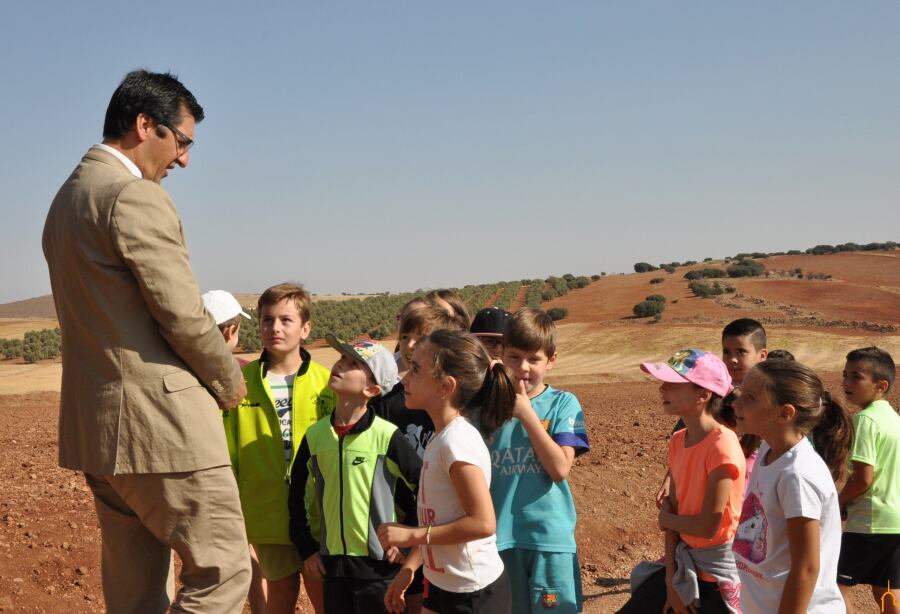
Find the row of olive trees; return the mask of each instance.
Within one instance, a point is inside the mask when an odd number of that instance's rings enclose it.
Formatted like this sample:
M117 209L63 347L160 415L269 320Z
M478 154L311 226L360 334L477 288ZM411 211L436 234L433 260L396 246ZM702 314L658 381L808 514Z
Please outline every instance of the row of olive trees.
M36 331L29 331L24 334L23 339L0 339L0 354L5 359L22 358L28 363L33 363L41 360L59 357L61 353L61 333L59 328Z
M308 341L319 339L330 333L344 339L349 339L367 336L377 339L386 337L396 331L396 317L403 305L414 297L425 295L424 290L415 293L381 294L360 299L314 301L311 310L312 331ZM543 302L567 293L570 289L583 288L592 282L590 278L567 274L561 277L551 277L545 280L537 279L527 279L489 284L470 285L452 289L465 301L468 310L472 316L496 295L493 305L508 310L523 286L527 287L525 299L526 306L540 308ZM253 319L242 321L239 336L239 344L243 350L250 352L259 351L262 346L257 315L255 309L246 309ZM557 319L564 318L569 312L563 308L557 308L552 315Z

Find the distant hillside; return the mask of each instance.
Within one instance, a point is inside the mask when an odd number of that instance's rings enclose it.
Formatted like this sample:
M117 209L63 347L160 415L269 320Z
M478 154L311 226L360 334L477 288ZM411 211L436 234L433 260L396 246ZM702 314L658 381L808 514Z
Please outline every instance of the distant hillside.
M22 318L35 319L39 318L56 319L56 314L52 294L4 304L0 304L0 318Z

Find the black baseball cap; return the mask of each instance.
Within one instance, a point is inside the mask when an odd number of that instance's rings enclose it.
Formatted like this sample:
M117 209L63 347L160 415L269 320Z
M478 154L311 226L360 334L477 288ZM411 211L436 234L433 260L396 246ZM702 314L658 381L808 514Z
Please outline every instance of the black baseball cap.
M487 307L478 311L474 318L470 327L470 332L477 335L503 336L508 322L511 316L510 313L502 309L494 307Z

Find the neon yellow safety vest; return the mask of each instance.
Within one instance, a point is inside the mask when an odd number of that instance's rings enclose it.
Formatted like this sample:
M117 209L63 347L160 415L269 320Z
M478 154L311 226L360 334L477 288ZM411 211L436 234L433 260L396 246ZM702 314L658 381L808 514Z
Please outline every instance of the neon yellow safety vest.
M232 466L237 480L249 543L262 544L289 544L288 487L290 476L290 464L286 463L281 430L271 390L266 379L265 351L260 358L245 365L242 372L248 389L247 395L238 407L223 413ZM301 441L309 426L333 411L336 398L334 393L327 385L331 371L312 361L308 351L300 348L302 363L293 381L292 434L293 451L291 464L295 458Z

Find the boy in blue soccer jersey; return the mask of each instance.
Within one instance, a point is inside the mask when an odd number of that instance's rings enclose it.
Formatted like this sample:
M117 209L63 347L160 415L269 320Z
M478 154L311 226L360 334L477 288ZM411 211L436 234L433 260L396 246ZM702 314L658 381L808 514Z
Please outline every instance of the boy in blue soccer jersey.
M518 393L513 418L498 429L490 442L492 473L490 488L497 519L496 530L497 546L512 584L512 612L541 612L551 608L562 614L580 612L582 608L581 582L574 535L576 513L570 489L566 479L575 457L589 450L581 406L573 394L551 388L542 380L557 358L555 324L546 313L533 309L522 309L509 320L503 339L503 362L516 376Z

